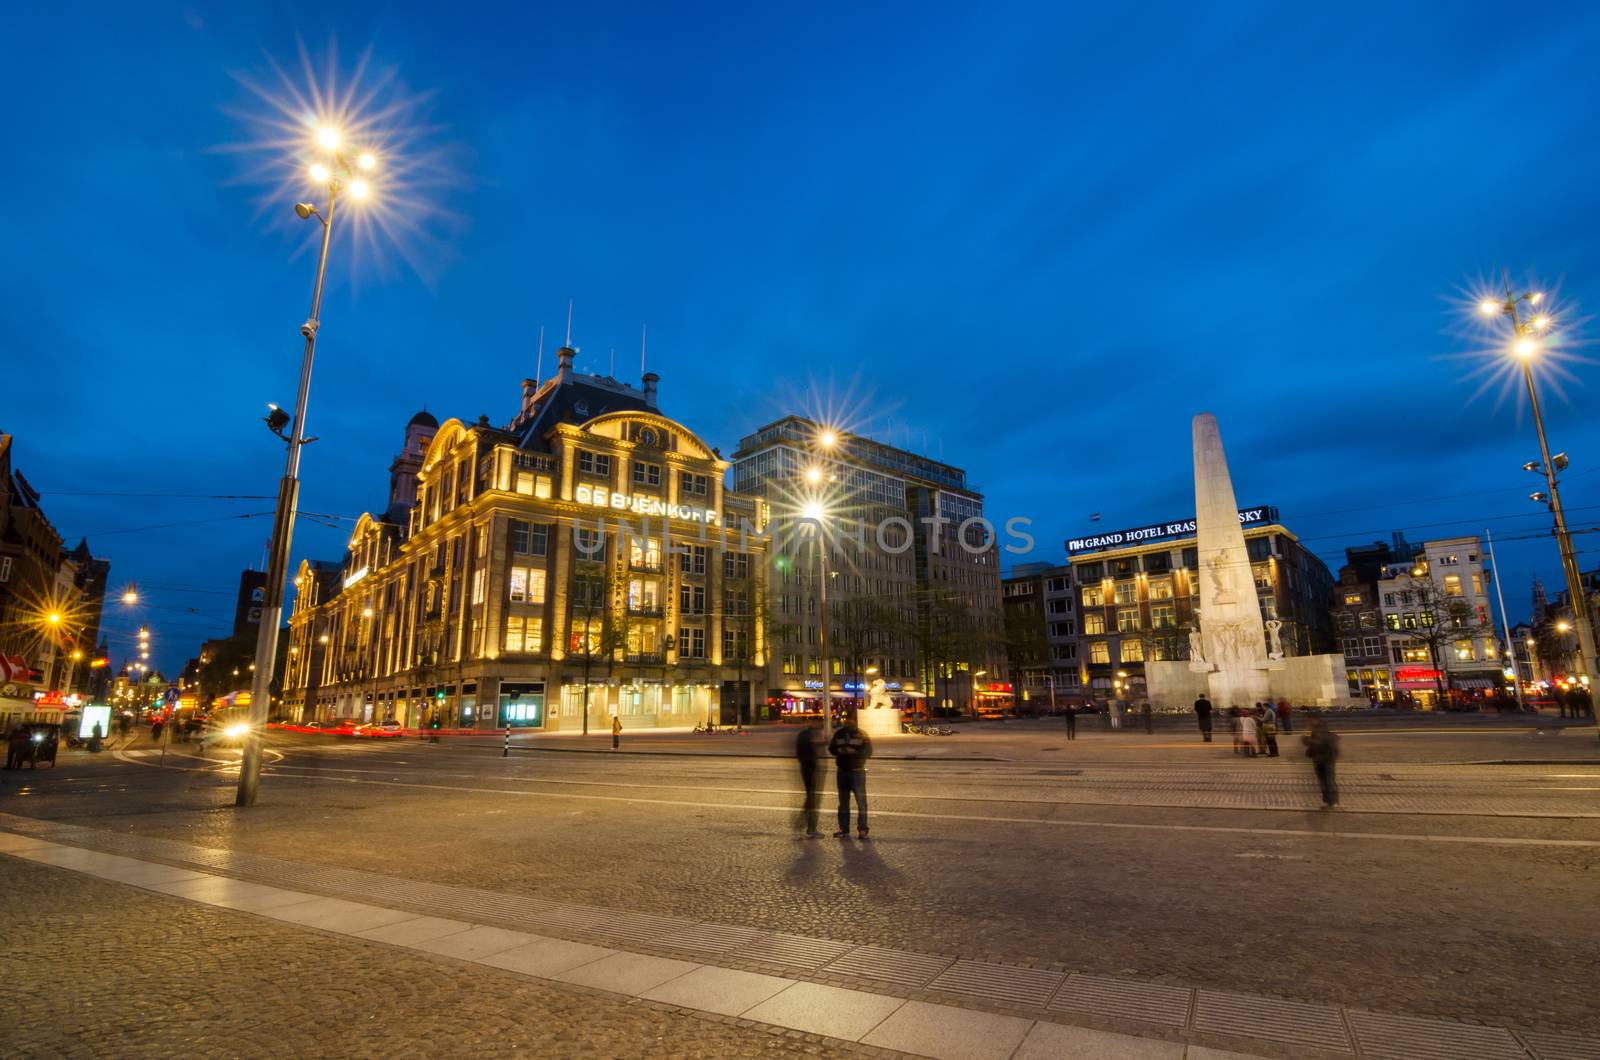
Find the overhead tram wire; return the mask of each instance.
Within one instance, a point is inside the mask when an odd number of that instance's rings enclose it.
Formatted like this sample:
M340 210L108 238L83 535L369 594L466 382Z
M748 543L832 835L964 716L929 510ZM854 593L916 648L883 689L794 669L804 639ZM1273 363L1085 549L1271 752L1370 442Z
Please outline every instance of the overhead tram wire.
M274 495L255 495L141 492L133 491L76 491L40 490L40 495L45 496L125 497L167 499L259 500L276 500Z
M95 532L82 535L91 538L110 536L223 522L273 516L275 511L247 513L168 523ZM309 518L354 522L358 517L321 513L301 513Z

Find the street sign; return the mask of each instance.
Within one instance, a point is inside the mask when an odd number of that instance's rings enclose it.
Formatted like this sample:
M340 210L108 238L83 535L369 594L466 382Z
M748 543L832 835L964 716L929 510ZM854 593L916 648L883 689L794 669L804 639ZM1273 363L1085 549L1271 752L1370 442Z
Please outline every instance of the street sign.
M174 707L178 705L180 697L179 689L175 686L169 686L165 691L163 697L164 701L168 707Z

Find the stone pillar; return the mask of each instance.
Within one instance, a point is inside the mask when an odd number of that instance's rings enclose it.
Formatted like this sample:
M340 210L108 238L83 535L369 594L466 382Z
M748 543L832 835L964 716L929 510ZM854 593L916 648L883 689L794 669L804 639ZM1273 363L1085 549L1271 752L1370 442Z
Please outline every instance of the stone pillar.
M1219 710L1234 706L1248 707L1269 697L1265 636L1251 566L1238 516L1238 507L1215 415L1204 413L1193 417L1193 435L1197 541L1200 589L1200 637L1203 659L1191 659L1191 668L1207 671L1210 699Z

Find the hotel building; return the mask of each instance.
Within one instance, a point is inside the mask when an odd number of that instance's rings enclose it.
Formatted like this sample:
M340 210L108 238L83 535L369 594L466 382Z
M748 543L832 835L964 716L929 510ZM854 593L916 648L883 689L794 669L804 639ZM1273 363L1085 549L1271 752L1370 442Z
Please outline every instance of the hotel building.
M1199 558L1193 519L1072 539L1066 543L1079 602L1079 656L1083 686L1097 699L1141 697L1145 694L1144 662L1188 659L1189 633L1197 628ZM1287 655L1307 655L1329 651L1334 643L1330 613L1334 582L1328 567L1279 522L1276 508L1260 506L1239 511L1263 620L1282 620L1281 641Z
M557 375L542 385L526 379L519 414L505 427L418 415L408 424L404 449L391 466L389 503L383 514L360 517L335 577L307 563L298 570L284 696L289 717L396 719L408 726L609 730L613 715L627 728L692 725L749 714L767 667L767 644L758 601L766 592L765 509L759 501L723 489L728 462L686 427L657 411L657 375L645 374L640 388L573 371L574 350L562 348Z
M1008 702L1011 688L1003 680L998 549L993 529L985 531L983 496L971 488L962 469L794 415L767 424L741 440L733 462L733 488L769 504L778 525L796 530L773 537L775 563L766 604L775 643L767 674L769 707L776 713L814 712L824 686L820 621L819 562L816 538L792 519L809 502L821 503L828 606L828 691L835 700L860 700L863 686L880 676L901 707L917 707L930 696L946 710L970 709L979 701Z

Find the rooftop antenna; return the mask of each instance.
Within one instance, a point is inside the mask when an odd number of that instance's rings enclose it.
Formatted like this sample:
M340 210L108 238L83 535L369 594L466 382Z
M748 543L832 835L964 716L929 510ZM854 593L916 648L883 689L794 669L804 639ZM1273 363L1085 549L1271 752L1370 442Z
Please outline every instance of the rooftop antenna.
M541 325L539 337L537 366L535 383L537 389L542 383L542 356L544 335L545 327Z
M571 327L573 311L573 299L569 298L569 307L567 317L566 338L565 343L566 347L571 348Z
M615 378L615 347L610 347L610 368L608 374L611 378Z
M641 324L641 377L645 372L645 358L647 334L647 324Z

